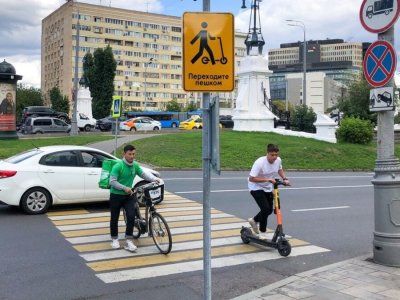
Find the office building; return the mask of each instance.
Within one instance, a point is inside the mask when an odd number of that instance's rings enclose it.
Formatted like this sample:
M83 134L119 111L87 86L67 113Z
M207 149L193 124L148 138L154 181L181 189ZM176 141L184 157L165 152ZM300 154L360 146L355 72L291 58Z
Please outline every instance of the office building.
M110 44L117 63L116 75L114 81L115 95L123 96L126 110L139 109L163 110L169 101L176 99L182 106L186 106L191 101L197 101L200 96L196 93L187 93L182 88L182 22L180 17L149 13L112 7L68 1L48 16L42 20L42 38L41 87L47 104L49 100L48 91L57 85L63 94L72 99L75 63L76 28L79 14L80 31L79 38L79 77L83 75L82 60L87 52L93 53L97 48L103 48ZM244 33L236 33L236 53L238 62L245 54ZM227 96L224 92L222 100L231 101L232 93Z

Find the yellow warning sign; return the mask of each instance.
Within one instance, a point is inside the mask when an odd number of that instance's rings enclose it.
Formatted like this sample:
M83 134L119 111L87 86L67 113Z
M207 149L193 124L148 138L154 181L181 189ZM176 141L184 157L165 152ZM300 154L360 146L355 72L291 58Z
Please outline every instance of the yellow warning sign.
M229 13L203 13L188 12L183 14L183 86L185 91L232 91L234 87L234 16Z

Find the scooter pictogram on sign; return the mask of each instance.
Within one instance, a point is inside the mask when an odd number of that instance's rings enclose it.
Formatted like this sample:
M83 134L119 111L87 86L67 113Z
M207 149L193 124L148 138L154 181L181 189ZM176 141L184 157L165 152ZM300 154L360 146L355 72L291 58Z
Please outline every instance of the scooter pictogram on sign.
M192 58L191 63L194 64L201 56L202 58L202 64L207 64L210 60L213 66L218 60L221 64L226 64L228 61L226 57L224 55L222 42L222 38L221 37L217 37L211 36L209 32L206 29L208 25L206 21L201 23L202 30L191 40L190 44L193 45L199 38L200 40L199 50L198 53ZM221 51L222 56L219 60L214 58L214 54L209 44L209 40L212 41L216 39L216 37L219 41L219 43ZM203 55L204 50L206 50L209 56L209 57Z
M386 41L380 40L373 43L368 49L365 55L363 63L365 77L368 83L374 87L382 87L390 81L394 74L396 67L396 58L395 51L392 45Z

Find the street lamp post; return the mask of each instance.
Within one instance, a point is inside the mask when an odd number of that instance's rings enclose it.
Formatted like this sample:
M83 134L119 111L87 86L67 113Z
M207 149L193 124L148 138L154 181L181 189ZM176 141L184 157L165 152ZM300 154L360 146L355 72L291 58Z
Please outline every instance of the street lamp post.
M79 51L80 27L80 23L79 4L80 3L76 2L77 8L77 22L76 29L75 58L74 82L73 103L73 108L71 124L71 128L70 135L74 136L78 135L77 116L77 112L78 90L78 69Z
M302 21L294 20L289 19L291 20L286 20L287 22L291 22L293 23L289 23L288 26L294 26L299 27L303 29L304 38L303 45L303 103L301 103L305 105L307 104L306 99L306 58L307 48L306 33L306 29L305 25Z
M153 62L153 58L150 58L148 62L145 62L145 66L144 79L144 109L146 112L147 108L147 69L148 65L152 63Z

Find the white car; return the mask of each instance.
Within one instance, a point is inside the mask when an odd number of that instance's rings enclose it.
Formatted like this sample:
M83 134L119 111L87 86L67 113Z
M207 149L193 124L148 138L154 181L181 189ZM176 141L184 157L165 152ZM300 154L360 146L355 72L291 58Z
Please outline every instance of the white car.
M38 214L45 213L51 205L104 201L108 201L110 190L97 187L101 173L102 160L117 158L101 150L83 146L60 145L36 148L0 161L0 202L10 205L19 206L28 214ZM162 202L164 195L164 182L160 178L160 187L157 191L160 197L155 197L156 203ZM133 183L133 187L149 183L136 175ZM143 167L144 172L151 172L154 176L161 177L157 171Z
M137 118L132 118L127 120L120 123L120 128L121 130L132 131L145 131L160 130L161 128L161 122L153 120L153 119L146 117L135 117Z
M82 131L90 131L94 129L96 125L96 119L92 118L90 118L84 114L79 112L77 120L77 124L78 128Z

